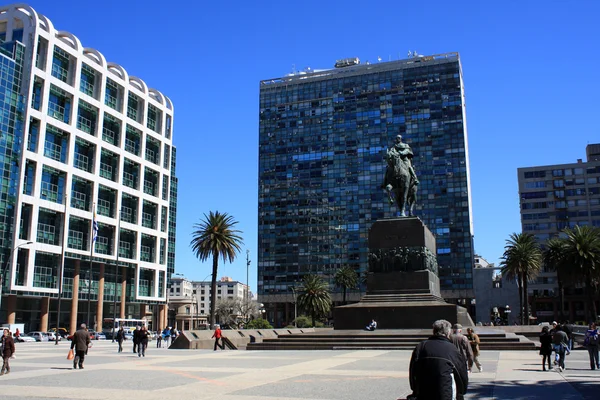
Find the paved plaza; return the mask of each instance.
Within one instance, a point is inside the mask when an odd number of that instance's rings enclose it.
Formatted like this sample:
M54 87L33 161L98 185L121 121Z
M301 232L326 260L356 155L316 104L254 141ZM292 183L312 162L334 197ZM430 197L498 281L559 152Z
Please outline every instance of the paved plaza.
M71 370L72 363L66 359L70 342L61 342L58 347L51 343L18 343L16 357L11 363L12 371L9 375L0 377L0 400L43 399L195 399L246 400L269 399L302 400L372 400L405 398L409 392L408 379L408 366L411 352L374 350L350 351L225 351L155 349L155 342L151 342L145 358L140 358L132 353L131 342L125 342L126 353L116 353L116 343L95 341L86 361L84 370ZM468 399L600 399L600 371L590 371L587 351L573 351L567 359L567 370L563 372L542 372L540 356L536 352L484 351L480 357L485 371L471 374Z

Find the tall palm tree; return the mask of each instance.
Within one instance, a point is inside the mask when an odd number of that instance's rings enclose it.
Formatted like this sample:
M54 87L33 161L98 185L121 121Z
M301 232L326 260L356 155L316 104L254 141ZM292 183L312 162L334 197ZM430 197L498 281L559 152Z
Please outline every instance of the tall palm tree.
M509 279L517 279L520 288L519 295L520 304L521 324L525 323L524 318L527 318L527 323L529 323L529 308L527 296L528 282L536 277L541 270L542 254L541 250L534 236L528 233L513 233L506 241L506 245L501 264L502 268L502 274ZM525 303L525 309L523 309L523 303Z
M201 261L205 261L212 256L212 273L210 303L210 321L211 329L214 328L215 320L216 292L217 292L216 285L218 270L218 261L220 256L225 264L228 260L231 264L240 250L243 243L242 239L240 235L243 232L233 229L238 222L231 216L226 213L214 212L211 211L208 216L204 213L204 219L199 223L194 224L190 245L197 258Z
M600 229L588 226L576 226L572 229L564 229L566 235L565 242L565 259L569 266L570 276L574 280L584 284L586 294L588 298L588 317L590 321L595 321L597 317L597 310L594 299L594 294L600 281Z
M315 322L317 317L325 315L331 310L331 298L328 285L319 275L306 275L299 289L301 293L298 297L298 305L307 313L311 315L313 324L315 327Z
M358 275L352 267L346 265L337 270L334 277L334 281L335 285L343 289L343 303L346 304L347 289L353 289L357 287L358 281Z
M565 243L564 239L557 237L548 239L543 249L543 263L549 270L557 272L557 280L560 302L560 315L562 320L565 320L564 299L564 287L566 275L568 275L568 265L565 261Z

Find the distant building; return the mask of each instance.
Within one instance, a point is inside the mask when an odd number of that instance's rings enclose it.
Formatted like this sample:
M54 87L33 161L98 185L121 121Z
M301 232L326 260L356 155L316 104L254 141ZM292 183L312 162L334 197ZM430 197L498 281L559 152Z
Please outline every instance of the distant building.
M504 278L501 274L501 268L489 263L482 257L475 255L475 265L473 270L476 310L476 314L473 320L477 323L488 324L492 322L497 325L498 318L504 324L513 324L519 320L519 294L518 287L515 280L509 280Z
M366 274L368 261L368 232L372 223L380 218L396 216L397 211L381 188L385 169L384 154L399 133L412 148L415 168L420 181L416 213L436 236L439 275L443 298L456 304L469 304L473 296L473 237L465 100L461 62L457 52L430 56L415 56L404 60L361 64L357 58L338 60L333 68L325 70L307 70L260 82L259 138L258 287L259 300L267 307L266 317L277 326L285 326L294 319L294 288L307 274L319 274L330 284L336 300L341 300L340 290L333 285L334 273L345 264L360 274ZM352 290L351 296L365 290L364 284L359 290Z
M210 281L191 281L183 277L173 276L169 289L168 301L169 307L169 322L181 329L188 330L192 327L202 327L209 322L211 283ZM222 277L217 283L217 303L222 299L246 301L251 301L253 296L247 285L238 281L235 281L228 277Z
M587 161L578 160L574 163L518 168L518 177L522 231L534 234L542 247L549 238L559 236L561 231L566 228L572 228L577 225L588 225L600 227L600 144L591 144L586 147ZM545 268L534 283L529 284L529 300L532 316L537 317L538 321L550 321L562 319L573 321L585 321L587 302L582 288L565 288L565 308L566 314L562 317L556 274Z

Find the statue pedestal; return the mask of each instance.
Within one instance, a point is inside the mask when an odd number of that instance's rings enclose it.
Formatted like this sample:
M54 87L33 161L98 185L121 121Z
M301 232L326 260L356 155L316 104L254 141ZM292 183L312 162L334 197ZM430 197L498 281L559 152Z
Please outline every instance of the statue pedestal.
M440 286L437 270L435 238L421 220L415 217L378 220L374 223L369 233L369 273L367 277L367 294L357 303L334 308L334 329L362 329L374 319L378 322L378 329L429 329L435 320L442 319L468 326L474 325L465 308L445 302L440 295Z

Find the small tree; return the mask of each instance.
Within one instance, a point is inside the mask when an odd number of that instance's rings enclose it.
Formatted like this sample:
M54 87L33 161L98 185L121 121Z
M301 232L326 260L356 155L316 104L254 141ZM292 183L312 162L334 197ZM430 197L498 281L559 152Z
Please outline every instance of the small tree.
M298 297L298 305L306 312L311 315L313 326L314 326L318 317L326 315L330 311L332 303L328 285L320 276L314 275L306 275L299 290L301 293Z
M594 294L600 281L600 230L594 227L586 226L576 226L572 229L564 229L566 235L565 242L565 258L566 262L569 266L568 271L569 279L575 282L583 284L588 302L588 314L589 321L596 321L597 317L597 310L594 299Z
M237 298L232 299L224 299L218 300L215 309L216 314L219 318L220 324L227 324L234 327L238 327L238 320L242 315L242 308L241 299Z
M353 289L357 287L358 281L358 275L352 267L346 265L339 269L336 273L334 277L334 281L335 285L343 289L343 304L346 304L347 289Z
M527 318L527 323L529 323L528 287L528 282L534 279L539 273L541 269L542 253L534 235L527 233L513 233L507 241L501 263L502 267L502 274L509 279L517 279L520 288L519 295L520 304L521 324L524 324L524 318ZM523 304L526 306L523 313Z
M273 329L272 325L265 319L261 318L257 318L250 321L246 324L246 329Z

